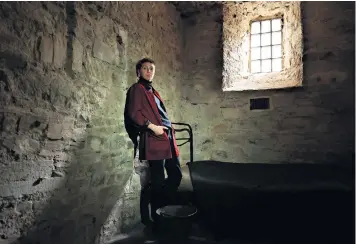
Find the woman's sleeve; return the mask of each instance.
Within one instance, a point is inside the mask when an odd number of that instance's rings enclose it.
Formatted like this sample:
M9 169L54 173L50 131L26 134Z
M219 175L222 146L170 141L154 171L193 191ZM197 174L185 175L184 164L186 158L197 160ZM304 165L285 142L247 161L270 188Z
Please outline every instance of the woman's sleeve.
M136 126L142 129L148 128L147 127L150 122L142 113L143 105L143 99L145 95L144 91L138 86L134 86L132 87L131 87L129 92L128 111L128 115L132 121L136 124Z

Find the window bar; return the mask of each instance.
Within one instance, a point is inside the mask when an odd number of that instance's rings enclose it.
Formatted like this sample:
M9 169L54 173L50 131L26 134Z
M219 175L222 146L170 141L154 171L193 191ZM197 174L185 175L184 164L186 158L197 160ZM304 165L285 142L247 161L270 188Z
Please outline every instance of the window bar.
M259 23L260 28L259 33L260 43L259 47L260 55L259 61L260 71L257 73L261 73L262 71L262 60L261 62L262 58L262 33L261 35L262 31L262 24L261 26L262 22L260 20Z
M270 61L270 71L271 73L273 69L272 66L272 56L273 58L272 53L272 20L268 21L270 22L270 56L271 54L270 58L271 56Z

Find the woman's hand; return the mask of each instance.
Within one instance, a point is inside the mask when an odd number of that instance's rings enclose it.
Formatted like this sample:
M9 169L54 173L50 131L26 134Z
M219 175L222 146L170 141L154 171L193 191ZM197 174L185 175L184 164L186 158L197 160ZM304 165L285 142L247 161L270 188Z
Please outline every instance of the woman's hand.
M168 128L164 126L155 126L155 128L154 132L156 136L160 136L164 134L165 131L163 130L168 130Z
M147 127L152 130L156 136L160 136L164 134L164 130L168 130L168 128L164 126L159 126L152 124L151 124Z

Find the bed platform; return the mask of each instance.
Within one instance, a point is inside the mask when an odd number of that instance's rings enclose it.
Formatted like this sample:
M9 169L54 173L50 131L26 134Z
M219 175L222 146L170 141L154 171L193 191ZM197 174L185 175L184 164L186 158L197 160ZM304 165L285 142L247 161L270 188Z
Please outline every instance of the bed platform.
M354 174L354 170L342 168L337 165L289 163L269 164L263 162L251 164L241 162L193 161L193 155L191 159L183 169L183 176L180 191L191 191L191 201L198 209L198 221L219 238L234 238L250 240L260 240L264 243L310 243L317 244L328 243L353 244L355 235ZM193 136L190 128L190 143L193 144ZM193 150L191 145L191 154Z
M327 243L353 243L354 233L354 204L353 173L331 165L313 164L254 164L232 163L213 161L197 161L188 164L193 191L193 203L199 210L201 221L208 228L222 238L234 236L259 238L263 240L272 239L278 241L292 243L319 243L323 240Z

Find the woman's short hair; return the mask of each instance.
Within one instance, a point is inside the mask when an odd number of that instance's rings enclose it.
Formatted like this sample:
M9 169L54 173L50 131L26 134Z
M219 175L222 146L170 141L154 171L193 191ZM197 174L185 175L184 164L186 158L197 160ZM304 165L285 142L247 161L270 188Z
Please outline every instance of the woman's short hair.
M139 75L139 71L141 68L143 63L149 62L150 63L155 64L153 60L149 58L144 58L140 60L136 63L136 73L137 77Z

